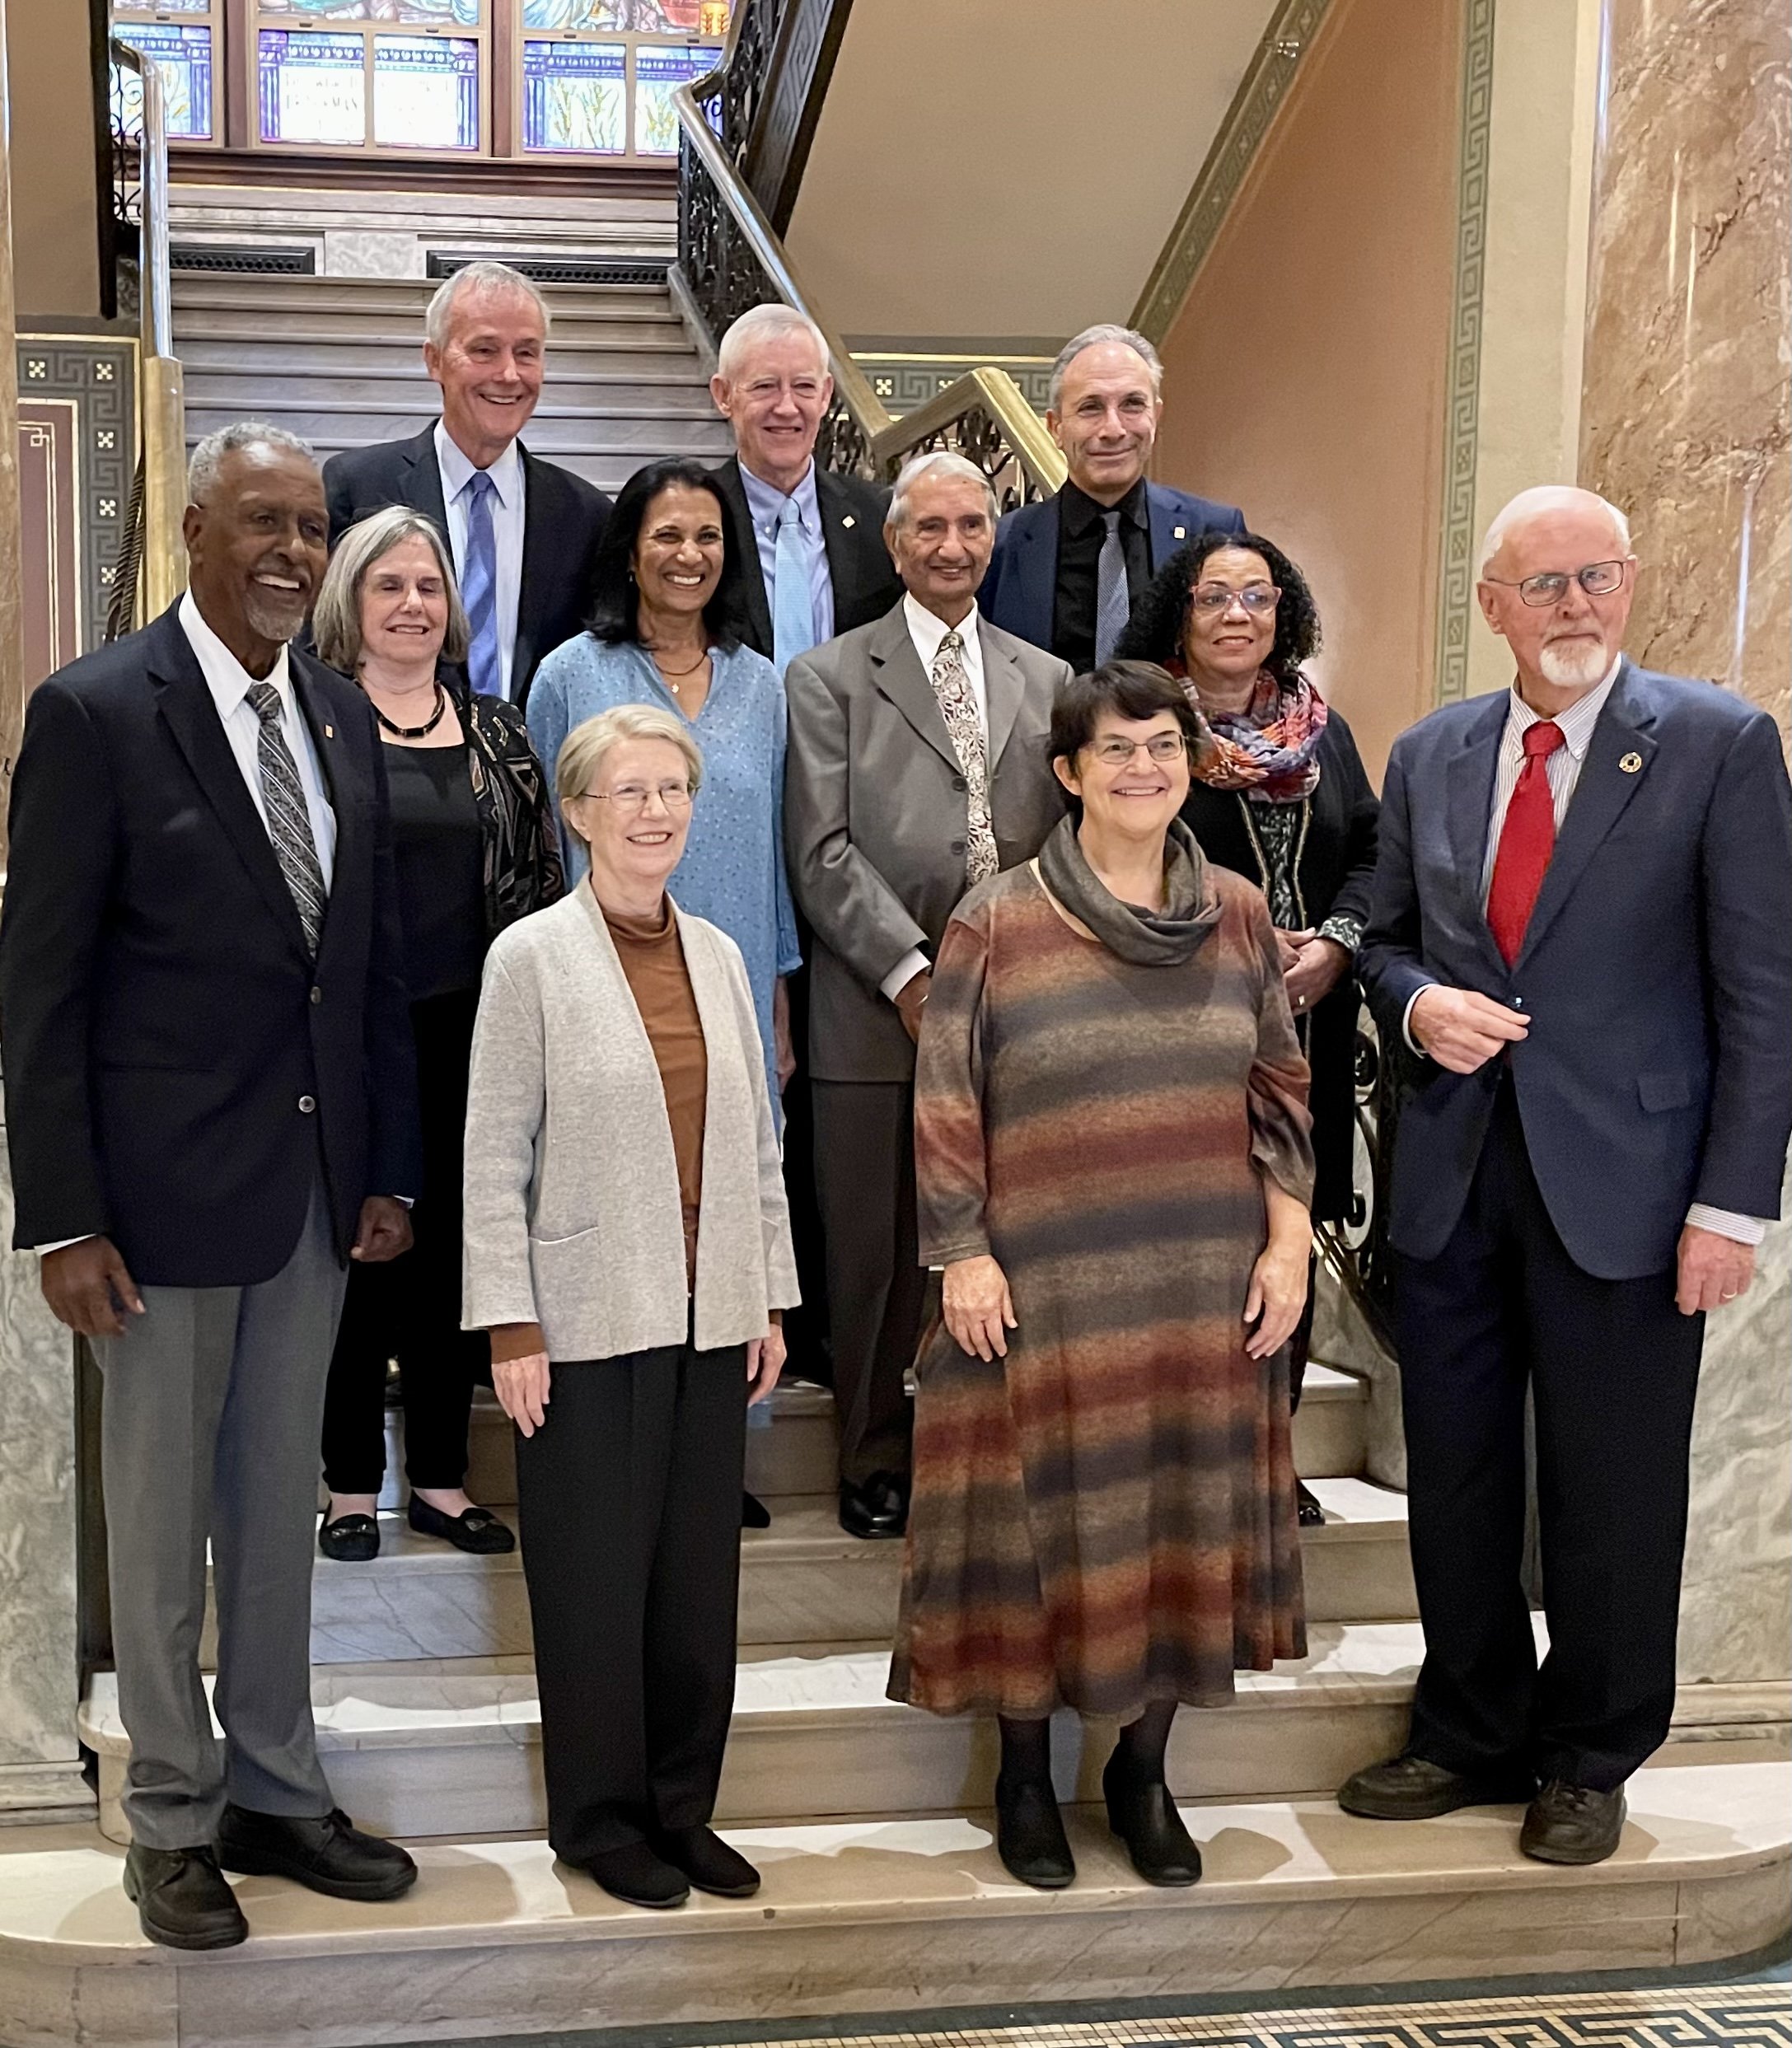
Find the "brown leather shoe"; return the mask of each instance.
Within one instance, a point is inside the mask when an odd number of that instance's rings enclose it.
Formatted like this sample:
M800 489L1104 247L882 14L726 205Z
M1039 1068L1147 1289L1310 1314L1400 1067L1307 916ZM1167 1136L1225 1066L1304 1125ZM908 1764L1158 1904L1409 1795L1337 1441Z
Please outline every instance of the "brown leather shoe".
M1552 1779L1528 1807L1518 1844L1524 1854L1547 1863L1572 1865L1592 1864L1609 1858L1617 1847L1627 1812L1624 1790L1601 1791Z
M1494 1779L1473 1778L1457 1773L1409 1752L1356 1772L1337 1793L1337 1803L1348 1813L1379 1820L1410 1821L1439 1817L1467 1807L1526 1803L1535 1793L1535 1779L1523 1773Z

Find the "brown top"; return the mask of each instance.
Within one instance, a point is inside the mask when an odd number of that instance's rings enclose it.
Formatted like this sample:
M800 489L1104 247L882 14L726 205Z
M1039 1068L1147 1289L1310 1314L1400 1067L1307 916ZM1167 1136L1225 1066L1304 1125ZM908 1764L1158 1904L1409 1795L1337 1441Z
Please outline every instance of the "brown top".
M707 1051L699 1012L671 903L663 900L659 914L654 918L626 917L604 909L605 920L645 1029L660 1073L671 1130L683 1213L688 1284L695 1283L707 1087Z

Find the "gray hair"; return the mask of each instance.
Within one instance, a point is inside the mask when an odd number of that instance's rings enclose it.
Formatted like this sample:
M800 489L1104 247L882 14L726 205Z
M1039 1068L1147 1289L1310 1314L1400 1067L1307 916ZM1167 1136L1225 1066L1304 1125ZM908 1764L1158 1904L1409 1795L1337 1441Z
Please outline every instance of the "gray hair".
M470 628L446 541L432 519L407 507L392 505L359 521L344 531L331 558L313 610L312 633L317 655L326 665L351 676L357 671L362 655L361 595L367 573L392 549L409 538L421 537L429 543L443 578L449 614L440 658L451 663L465 660L470 643Z
M480 260L468 263L450 275L433 295L425 314L425 339L438 350L446 346L451 332L455 309L463 297L476 292L522 297L532 303L540 317L545 338L551 325L551 313L545 297L532 281L512 267L495 260Z
M812 318L793 307L779 302L759 305L737 317L723 335L718 352L718 374L731 384L740 375L744 358L756 345L796 334L806 334L814 344L822 374L829 374L830 353L825 335Z
M617 706L587 718L573 728L560 747L554 767L556 792L563 806L584 794L611 749L628 739L661 740L676 746L686 762L693 794L700 786L703 773L702 755L683 720L660 708L631 704Z
M1090 347L1115 343L1129 348L1141 359L1149 373L1153 399L1161 397L1163 368L1156 348L1141 332L1116 324L1102 323L1088 326L1066 343L1054 362L1048 382L1048 408L1055 412L1058 409L1064 375L1075 358Z
M1596 493L1575 485L1547 484L1530 487L1518 493L1496 513L1486 530L1477 560L1477 577L1484 579L1489 565L1514 528L1537 514L1574 507L1600 507L1611 518L1617 543L1626 557L1632 551L1629 521L1622 510Z
M315 452L309 443L296 434L266 422L250 418L233 423L201 438L189 459L187 479L187 503L202 507L217 484L224 460L229 454L263 447L297 455L315 464Z
M915 455L902 468L894 484L885 520L887 529L901 528L908 517L910 497L915 486L928 475L939 474L976 484L984 493L992 528L999 517L999 506L995 491L988 476L968 459L956 451L938 450Z

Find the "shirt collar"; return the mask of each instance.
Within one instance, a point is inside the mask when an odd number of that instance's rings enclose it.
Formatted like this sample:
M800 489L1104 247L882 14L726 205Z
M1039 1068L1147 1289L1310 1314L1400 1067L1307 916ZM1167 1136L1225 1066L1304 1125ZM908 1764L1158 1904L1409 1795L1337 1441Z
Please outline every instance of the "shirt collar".
M967 653L979 647L980 616L975 601L965 619L954 629L948 628L943 621L922 605L910 593L905 592L902 602L905 619L924 666L931 668L947 631L957 630L965 644Z
M252 678L202 615L189 590L183 594L179 608L179 621L197 658L222 721L229 719L260 680L272 683L281 698L283 711L290 709L292 702L287 648L283 644L266 678Z
M1078 537L1100 524L1108 509L1120 511L1123 524L1142 529L1146 524L1146 480L1142 476L1114 507L1102 507L1067 479L1060 491L1060 517L1065 531Z
M449 435L444 423L438 419L434 429L434 442L447 502L452 503L465 489L477 467ZM520 500L522 463L519 441L513 439L487 470L500 504L507 510L514 509Z
M1553 719L1563 735L1563 743L1576 761L1584 760L1595 725L1619 674L1622 654L1615 658L1603 680ZM1530 726L1541 722L1541 716L1525 703L1514 682L1511 689L1507 735L1518 740Z
M742 463L738 467L755 528L774 531L787 502L795 503L803 531L812 535L820 535L821 527L816 466L812 456L808 468L793 491L788 495L756 475Z

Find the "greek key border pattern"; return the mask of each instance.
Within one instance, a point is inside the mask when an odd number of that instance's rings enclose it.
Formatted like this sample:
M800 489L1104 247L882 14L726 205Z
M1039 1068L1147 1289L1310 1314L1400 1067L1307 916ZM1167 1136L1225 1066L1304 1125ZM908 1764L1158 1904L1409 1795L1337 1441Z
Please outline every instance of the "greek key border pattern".
M1472 601L1475 501L1478 454L1478 408L1489 196L1490 148L1496 0L1465 0L1456 269L1447 379L1443 529L1440 549L1434 702L1439 704L1461 699L1467 694L1468 644Z
M1330 0L1280 0L1130 321L1156 344L1161 344L1189 292L1330 5Z
M1050 360L981 353L952 358L930 354L924 357L854 350L852 356L870 381L875 394L893 418L901 418L977 367L994 367L1008 372L1031 404L1043 415L1046 407L1050 368Z

